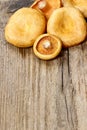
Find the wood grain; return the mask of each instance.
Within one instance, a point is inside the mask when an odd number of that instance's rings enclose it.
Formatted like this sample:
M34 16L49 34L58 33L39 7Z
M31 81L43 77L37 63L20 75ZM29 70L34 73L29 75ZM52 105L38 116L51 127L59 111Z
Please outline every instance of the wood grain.
M10 3L9 1L0 0L0 130L87 130L87 44L86 40L83 44L71 48L66 50L63 50L60 56L55 59L51 61L43 61L38 59L33 53L32 48L22 49L17 48L9 44L5 41L4 34L4 28L7 22L7 21L11 14L7 14L6 11Z

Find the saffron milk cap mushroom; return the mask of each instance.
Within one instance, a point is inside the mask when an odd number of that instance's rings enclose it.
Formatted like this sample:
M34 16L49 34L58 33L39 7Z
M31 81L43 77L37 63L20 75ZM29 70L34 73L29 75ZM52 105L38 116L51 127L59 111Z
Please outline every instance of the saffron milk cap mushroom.
M33 46L33 50L35 55L39 58L45 60L49 60L55 58L57 55L58 57L58 55L60 52L62 48L62 43L60 39L53 35L49 34L43 34L39 36L36 40Z
M13 14L9 20L5 28L5 37L8 42L18 47L28 47L32 46L38 36L44 33L46 28L46 19L44 15L42 14L43 13L35 9L29 8L22 8L20 9Z
M78 8L83 14L87 19L87 0L62 0L63 4L63 6L70 7L68 6L72 6Z
M36 0L32 5L31 7L37 9L37 10L41 10L45 15L47 19L48 19L54 10L61 7L61 0Z
M52 34L58 37L62 40L64 48L65 47L70 47L76 45L80 43L85 39L86 35L86 21L83 16L81 12L77 9L72 7L61 7L63 8L56 9L52 14L48 21L47 28L47 32L50 34Z

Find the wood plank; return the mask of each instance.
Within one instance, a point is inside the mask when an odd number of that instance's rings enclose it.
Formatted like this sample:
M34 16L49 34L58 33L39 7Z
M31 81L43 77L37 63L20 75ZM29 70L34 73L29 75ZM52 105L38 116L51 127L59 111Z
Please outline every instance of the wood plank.
M49 61L43 61L38 59L33 53L32 48L22 49L17 48L9 44L5 41L4 34L4 28L10 15L6 13L7 8L10 2L0 0L0 56L0 130L87 130L87 66L86 68L87 62L87 42L85 42L81 45L73 47L69 49L63 50L60 56L53 60Z

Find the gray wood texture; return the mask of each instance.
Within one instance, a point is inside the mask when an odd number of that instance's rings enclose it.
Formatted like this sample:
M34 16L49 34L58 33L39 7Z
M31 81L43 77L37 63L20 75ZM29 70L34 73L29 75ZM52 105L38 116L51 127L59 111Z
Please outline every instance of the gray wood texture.
M11 14L7 14L7 8L11 2L7 1L0 0L0 130L87 130L87 41L79 45L62 51L61 55L55 59L50 61L43 61L38 59L33 53L32 48L22 49L17 48L9 44L5 41L4 34L4 28L7 22L7 21Z

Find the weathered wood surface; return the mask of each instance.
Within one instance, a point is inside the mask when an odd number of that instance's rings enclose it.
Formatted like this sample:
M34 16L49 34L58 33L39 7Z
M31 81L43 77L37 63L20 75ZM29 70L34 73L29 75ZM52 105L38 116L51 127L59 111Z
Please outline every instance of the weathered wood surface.
M24 49L20 49L13 46L7 43L4 38L4 28L7 21L10 15L6 13L7 8L10 2L8 0L6 1L0 0L0 130L87 130L87 42L75 47L63 51L59 57L51 61L44 61L37 59L33 53L32 48Z

